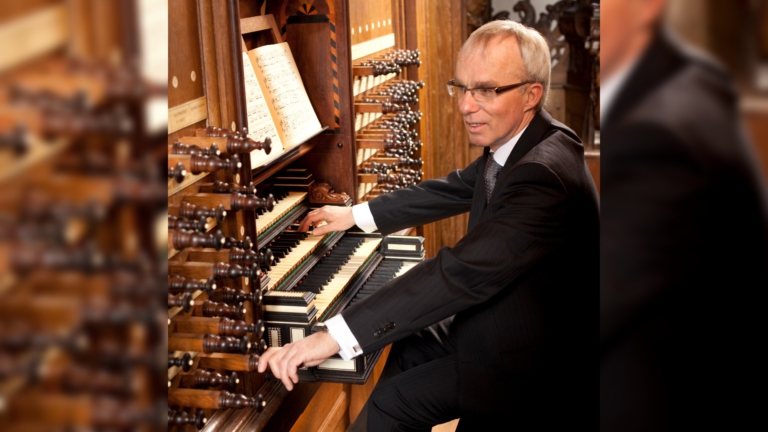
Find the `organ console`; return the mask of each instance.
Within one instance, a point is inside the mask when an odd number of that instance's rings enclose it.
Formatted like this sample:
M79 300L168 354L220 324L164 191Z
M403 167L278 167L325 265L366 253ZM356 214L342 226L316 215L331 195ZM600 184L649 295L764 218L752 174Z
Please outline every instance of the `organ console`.
M169 291L175 298L188 293L195 304L187 311L169 303L168 429L172 431L317 430L327 416L327 424L348 424L359 412L360 402L368 396L382 366L387 349L367 354L348 363L336 357L318 367L301 369L301 382L291 394L269 374L257 374L259 355L270 346L278 347L322 329L323 321L408 269L424 256L402 257L387 255L383 236L352 231L315 236L299 230L299 223L310 210L326 205L350 206L388 191L421 181L422 140L420 91L424 86L417 73L421 54L417 47L415 24L405 17L406 1L383 2L336 0L313 2L312 10L288 0L266 2L263 9L248 2L199 0L194 7L183 2L170 3L170 44L169 72L180 84L169 91L168 169L182 165L188 174L183 178L176 167L168 181L169 233L185 239L169 243L168 272ZM324 130L297 144L277 141L260 130L259 117L285 118L256 111L250 105L257 96L245 70L252 65L247 53L261 46L283 43L288 45L307 96ZM240 155L241 167L210 162ZM293 96L277 96L279 110L291 105ZM418 239L420 226L399 234ZM328 412L327 401L340 401L335 412ZM207 238L224 239L218 250ZM193 160L210 169L193 168ZM199 78L189 81L191 71Z

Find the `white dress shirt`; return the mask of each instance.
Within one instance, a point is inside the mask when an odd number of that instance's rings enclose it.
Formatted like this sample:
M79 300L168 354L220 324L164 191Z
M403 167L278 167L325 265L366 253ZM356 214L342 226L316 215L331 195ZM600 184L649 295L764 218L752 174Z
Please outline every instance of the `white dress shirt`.
M342 315L338 314L324 322L329 334L333 337L340 347L339 355L345 360L349 360L363 353L358 342L346 323ZM356 224L360 229L367 233L375 232L378 229L375 222L367 202L352 207L353 216ZM521 136L528 126L526 125L522 130L494 152L490 152L492 156L497 163L503 167Z

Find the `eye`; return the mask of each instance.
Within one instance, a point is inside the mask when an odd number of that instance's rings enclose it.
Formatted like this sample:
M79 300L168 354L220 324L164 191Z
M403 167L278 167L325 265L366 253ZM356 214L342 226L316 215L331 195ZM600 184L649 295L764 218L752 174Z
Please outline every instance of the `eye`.
M495 90L492 88L481 88L476 90L476 93L482 97L491 97L495 94Z

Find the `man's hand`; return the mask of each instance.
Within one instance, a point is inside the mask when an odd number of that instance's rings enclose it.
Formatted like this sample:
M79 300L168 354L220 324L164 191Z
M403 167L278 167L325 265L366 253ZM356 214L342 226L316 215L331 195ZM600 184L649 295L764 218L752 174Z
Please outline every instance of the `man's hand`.
M335 206L324 206L322 208L309 212L300 225L299 231L304 232L308 231L310 224L314 225L313 235L323 235L335 231L344 231L354 226L355 222L351 207ZM325 222L325 225L319 226L321 222Z
M339 352L339 345L328 332L318 332L296 342L287 344L280 348L269 348L259 359L258 372L264 373L268 365L276 378L280 379L288 390L292 390L294 385L299 380L297 371L298 367L311 367L319 365L333 355Z

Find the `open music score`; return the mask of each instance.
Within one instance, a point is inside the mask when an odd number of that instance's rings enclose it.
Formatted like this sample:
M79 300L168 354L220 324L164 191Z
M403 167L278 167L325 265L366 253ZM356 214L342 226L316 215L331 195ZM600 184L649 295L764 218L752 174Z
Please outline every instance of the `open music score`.
M284 152L300 144L323 129L310 102L288 44L284 42L279 44L265 45L251 50L243 54L247 117L248 121L249 137L255 140L263 140L265 136L271 138L273 151L268 155L256 152L251 155L252 168L258 168L277 158Z

